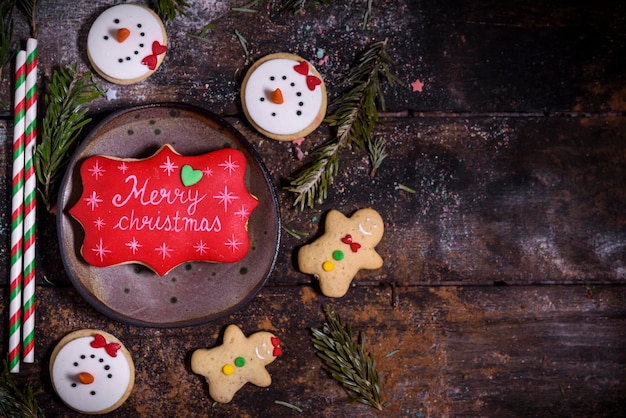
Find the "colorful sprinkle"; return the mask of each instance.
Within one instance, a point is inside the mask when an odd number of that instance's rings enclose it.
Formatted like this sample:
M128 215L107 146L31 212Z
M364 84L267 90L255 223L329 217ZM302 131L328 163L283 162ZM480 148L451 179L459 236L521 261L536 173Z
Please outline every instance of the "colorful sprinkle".
M232 374L233 374L235 369L233 365L229 364L227 364L223 366L222 370L223 374L228 376Z

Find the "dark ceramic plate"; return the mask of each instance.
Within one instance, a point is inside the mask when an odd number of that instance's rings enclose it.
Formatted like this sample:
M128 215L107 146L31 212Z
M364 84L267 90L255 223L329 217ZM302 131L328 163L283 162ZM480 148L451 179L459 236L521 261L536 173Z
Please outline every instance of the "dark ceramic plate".
M261 289L274 267L280 239L280 220L276 194L266 169L257 154L243 136L225 121L210 112L181 104L160 104L133 108L115 113L104 120L85 139L71 160L59 193L58 204L59 209L58 225L61 254L68 276L81 295L98 310L114 319L134 325L168 327L192 325L210 321L237 310L249 301ZM248 190L259 199L259 203L249 220L250 250L242 261L227 264L191 262L178 266L162 277L140 264L127 264L101 268L88 265L79 253L85 233L78 222L66 212L79 200L82 190L79 171L81 161L92 155L104 155L122 158L147 158L167 143L171 144L178 153L185 155L196 155L227 147L236 148L245 154L248 164L245 181Z

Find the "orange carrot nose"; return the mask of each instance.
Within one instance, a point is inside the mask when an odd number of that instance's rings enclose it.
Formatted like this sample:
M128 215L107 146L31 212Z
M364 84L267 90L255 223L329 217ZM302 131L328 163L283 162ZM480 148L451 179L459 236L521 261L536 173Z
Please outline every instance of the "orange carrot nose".
M273 103L278 104L282 104L284 101L282 93L280 89L278 87L277 89L270 93L270 99Z
M126 28L122 28L118 29L116 36L118 42L121 43L125 41L130 35L130 30L129 30Z
M90 384L94 382L94 376L91 374L87 372L80 372L78 376L79 381L83 384L87 384L86 385Z

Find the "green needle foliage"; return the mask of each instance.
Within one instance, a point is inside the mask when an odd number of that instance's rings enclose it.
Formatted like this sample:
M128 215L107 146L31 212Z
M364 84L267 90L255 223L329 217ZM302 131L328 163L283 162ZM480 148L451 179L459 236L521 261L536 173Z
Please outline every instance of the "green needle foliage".
M325 5L330 3L330 0L283 0L281 6L282 11L294 12L298 12L306 8L311 7L318 5Z
M165 22L174 20L178 15L185 15L185 9L190 6L186 0L146 0L147 5L154 10L161 19Z
M35 163L37 178L40 184L39 190L47 209L50 210L56 202L56 195L59 181L63 176L65 168L69 161L71 151L77 140L82 129L92 119L84 117L88 110L84 105L103 95L97 85L92 81L90 72L78 73L74 64L64 68L53 71L52 80L49 86L49 93L45 97L46 112L42 122L41 137L41 143L37 146Z
M326 198L328 190L339 170L339 153L347 147L354 147L370 152L374 150L384 150L384 143L370 144L372 131L378 120L377 103L384 112L385 105L382 93L381 76L391 85L402 82L390 71L391 60L386 51L387 40L372 43L349 73L349 82L352 87L334 100L329 107L335 110L325 120L330 126L336 128L336 135L334 139L313 151L314 162L290 179L288 190L296 194L294 205L299 205L302 210L305 206L312 207ZM381 162L380 155L369 155L372 161Z
M322 329L312 328L312 341L318 355L324 362L323 367L334 379L340 383L353 402L363 403L379 410L383 409L380 381L371 352L366 354L366 342L364 333L359 333L358 344L353 341L350 323L342 323L338 315L332 313L328 305L325 310L326 321Z
M4 361L3 370L0 376L0 416L12 418L40 418L45 416L43 410L38 406L35 395L29 386L23 391L18 388L14 382L9 372L7 361Z

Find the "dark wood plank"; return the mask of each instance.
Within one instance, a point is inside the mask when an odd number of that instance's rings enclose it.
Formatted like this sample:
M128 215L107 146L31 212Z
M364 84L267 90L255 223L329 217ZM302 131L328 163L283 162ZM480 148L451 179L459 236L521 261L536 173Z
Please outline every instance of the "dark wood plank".
M62 335L80 327L102 328L119 336L133 353L137 369L136 386L127 403L112 416L197 416L203 414L214 416L240 416L299 415L273 402L279 400L294 404L310 416L421 416L539 416L618 416L626 399L626 329L622 326L626 313L626 288L613 286L439 287L404 287L392 292L389 287L352 289L344 299L333 301L321 296L312 287L283 287L267 287L243 310L219 322L198 327L167 330L133 327L113 322L95 312L72 290L44 287L38 295L38 339L35 366L24 365L25 372L16 376L19 382L28 381L43 392L38 398L50 416L73 416L52 393L46 368L50 350ZM275 333L283 340L286 354L268 366L273 378L273 385L265 390L246 385L231 404L213 406L202 378L190 372L189 357L195 348L217 345L225 324L238 323L247 334L264 328ZM355 333L364 332L380 373L385 400L390 402L385 413L378 415L369 407L347 404L344 391L321 370L310 341L310 327L320 327L323 321L322 307L329 303L352 326ZM0 306L7 306L4 295Z
M626 199L626 157L623 144L626 127L626 118L412 118L384 120L375 134L387 138L389 155L373 179L369 175L369 165L363 152L346 152L342 157L340 173L325 204L302 212L290 206L294 197L283 189L286 179L307 163L294 157L294 145L263 139L237 117L228 120L253 143L263 158L277 186L285 228L303 234L300 240L284 232L277 268L271 279L273 283L311 283L311 277L299 273L294 260L298 247L310 241L323 230L324 214L331 209L339 209L348 215L359 208L371 206L380 211L388 226L378 249L386 260L385 269L361 273L359 282L366 284L389 283L434 284L625 283L626 236L624 203ZM41 210L39 243L47 243L40 252L41 276L54 283L65 282L56 245L55 217ZM7 182L7 199L0 201L3 216L0 222L7 249L10 215ZM10 142L5 129L0 135L3 167L10 167ZM8 278L9 252L0 254L0 279ZM322 132L304 143L302 148L306 153L327 137ZM415 194L398 189L399 183L413 189ZM10 181L10 173L5 171L1 181Z
M254 60L271 52L286 51L297 53L314 62L319 62L318 53L329 58L318 66L328 85L331 98L346 88L345 77L357 54L373 40L389 39L389 51L396 64L395 71L407 86L387 88L386 101L391 111L417 111L571 113L626 112L626 80L622 69L626 63L626 22L621 18L626 12L624 4L607 4L559 2L540 3L526 0L505 3L485 0L468 4L451 1L428 3L388 0L374 3L369 24L362 28L367 5L338 2L302 14L286 15L262 10L258 13L231 13L230 7L243 5L238 0L221 2L193 2L189 15L168 24L170 50L165 63L153 77L135 86L116 86L96 78L102 88L116 90L116 100L99 100L92 108L94 112L110 111L124 105L169 101L181 101L202 105L220 114L239 114L238 95L239 82L247 67L244 51L234 34L235 29L246 39L249 56ZM53 68L75 62L83 69L89 68L84 47L90 23L109 2L79 0L69 9L65 1L48 1L40 13L40 58L43 80L49 78ZM11 102L11 66L3 72L0 96L7 104ZM26 38L29 32L25 20L16 12L15 44ZM205 36L209 42L196 41L187 36L188 32L197 33L205 25L212 22L218 25ZM413 92L409 84L419 79L424 83L423 92ZM2 116L10 115L9 108L2 108Z

